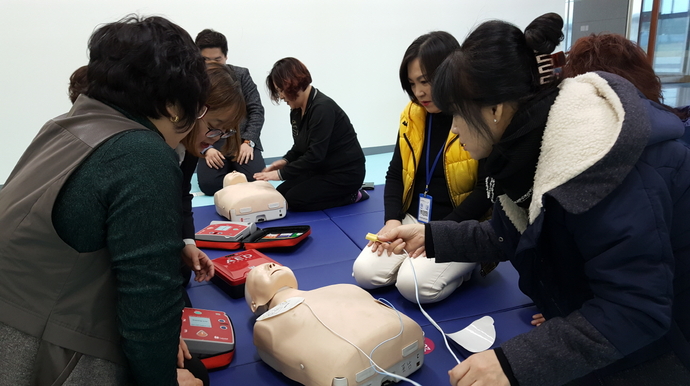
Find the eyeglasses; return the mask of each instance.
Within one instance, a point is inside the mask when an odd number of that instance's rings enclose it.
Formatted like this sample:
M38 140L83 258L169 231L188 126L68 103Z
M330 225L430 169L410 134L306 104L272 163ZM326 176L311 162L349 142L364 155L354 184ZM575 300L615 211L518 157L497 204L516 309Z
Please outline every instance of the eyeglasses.
M208 130L206 134L207 139L208 138L212 138L219 137L223 139L227 138L235 134L237 130L231 129L227 131L223 131L219 129L215 129L210 126L207 123Z
M208 138L214 138L219 137L223 139L227 138L235 134L236 130L232 129L227 131L225 131L211 127L205 120L204 122L207 126L208 131L205 136ZM198 120L203 120L204 116L208 113L209 109L210 109L208 105L204 105L198 114L197 117Z

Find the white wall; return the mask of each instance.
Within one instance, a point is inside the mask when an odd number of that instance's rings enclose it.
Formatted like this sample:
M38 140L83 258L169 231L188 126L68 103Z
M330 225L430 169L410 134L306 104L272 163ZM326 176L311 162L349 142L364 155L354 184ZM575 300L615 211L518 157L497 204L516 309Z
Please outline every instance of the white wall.
M203 28L212 28L225 34L229 41L229 62L249 69L261 92L266 112L266 121L262 134L265 157L281 156L292 144L286 104L275 106L270 103L264 86L265 78L273 63L282 57L293 56L303 61L311 71L314 85L335 100L347 112L355 127L363 148L394 144L399 114L407 99L399 84L397 73L405 48L419 35L435 30L446 30L462 41L472 27L485 20L495 18L510 21L522 29L538 15L547 12L564 13L564 0L341 0L215 0L193 1L171 0L121 0L117 2L93 0L0 0L0 14L4 18L0 26L0 110L3 122L0 127L0 184L6 180L18 159L44 122L70 109L67 93L68 77L78 67L88 63L87 41L95 26L117 20L129 13L165 16L186 29L194 37Z

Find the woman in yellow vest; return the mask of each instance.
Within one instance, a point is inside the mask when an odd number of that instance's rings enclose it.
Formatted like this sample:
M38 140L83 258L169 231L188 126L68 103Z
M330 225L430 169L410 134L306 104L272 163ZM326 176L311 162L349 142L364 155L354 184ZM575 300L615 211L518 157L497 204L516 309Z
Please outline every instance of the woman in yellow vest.
M379 235L402 224L442 220L461 221L482 218L491 207L491 203L486 196L483 181L478 185L478 163L462 148L457 135L451 133L452 116L442 113L431 99L431 80L436 69L448 54L461 47L456 39L446 32L437 31L420 36L407 49L400 67L400 81L411 100L401 114L398 138L394 152L387 174L384 194L385 224ZM435 302L446 298L465 280L470 279L475 263L435 263L434 258L405 261L405 255L389 254L380 243L370 242L354 263L353 275L360 286L371 289L395 283L402 295L410 301L416 302L415 275L417 280L420 302L425 303Z

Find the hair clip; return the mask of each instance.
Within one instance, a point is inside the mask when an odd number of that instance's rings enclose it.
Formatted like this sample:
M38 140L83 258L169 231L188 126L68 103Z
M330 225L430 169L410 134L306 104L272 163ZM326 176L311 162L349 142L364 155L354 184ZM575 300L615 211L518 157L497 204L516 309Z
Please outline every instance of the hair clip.
M539 85L542 85L553 81L560 78L561 68L565 63L565 56L562 50L553 54L547 54L537 55L536 58L538 66L538 71L540 75Z

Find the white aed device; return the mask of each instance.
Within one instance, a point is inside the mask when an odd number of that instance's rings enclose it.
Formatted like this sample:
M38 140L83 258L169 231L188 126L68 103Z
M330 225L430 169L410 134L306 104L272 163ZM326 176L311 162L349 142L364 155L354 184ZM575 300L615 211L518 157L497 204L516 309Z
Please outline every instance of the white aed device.
M226 241L239 241L250 235L257 230L256 224L251 222L249 223L226 221L211 221L210 225L207 226L195 234L195 239L197 240L225 242Z
M184 308L183 312L181 336L184 340L190 352L201 354L214 355L233 351L235 347L235 340L234 331L230 319L226 313L222 311L209 310L192 308Z

